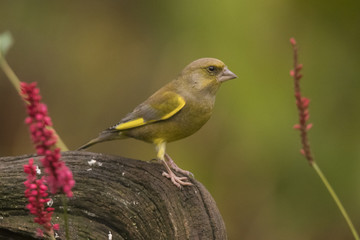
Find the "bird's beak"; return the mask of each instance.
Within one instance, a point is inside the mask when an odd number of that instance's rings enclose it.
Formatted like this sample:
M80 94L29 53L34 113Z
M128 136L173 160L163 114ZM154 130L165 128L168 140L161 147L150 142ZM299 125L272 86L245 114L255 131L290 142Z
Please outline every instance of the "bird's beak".
M238 77L226 67L225 67L224 71L222 73L219 78L219 82L222 82L236 78Z

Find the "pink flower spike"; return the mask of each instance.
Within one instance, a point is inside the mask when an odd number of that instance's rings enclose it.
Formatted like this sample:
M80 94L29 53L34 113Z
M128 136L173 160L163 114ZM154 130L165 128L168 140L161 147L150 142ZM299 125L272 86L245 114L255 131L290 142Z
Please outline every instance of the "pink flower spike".
M36 86L37 86L36 82L28 84L23 82L21 84L21 91L24 95L23 98L27 100L27 106L26 104L28 115L25 122L29 124L32 139L34 143L38 155L47 155L41 161L45 171L48 174L47 179L51 192L55 193L64 189L62 184L68 184L73 182L72 175L68 175L70 179L66 182L60 182L61 177L57 176L62 173L57 168L60 166L66 165L61 160L60 150L54 148L57 138L53 131L47 128L53 125L51 119L48 115L48 110L46 105L40 102L41 98L40 91ZM70 191L74 184L69 184L66 189L70 189L66 193ZM67 167L65 171L70 171Z
M43 120L44 116L42 115L44 114L38 113L35 115L35 119L38 121L39 121Z
M291 37L293 38L290 38L290 42L294 47L296 45L296 41L295 38Z
M59 229L59 224L54 224L53 227L54 230L58 231Z
M296 124L292 127L296 130L299 130L301 128L300 125L301 124Z
M42 238L44 235L43 231L39 228L38 227L36 234L36 236Z
M20 82L21 92L23 92L25 88L25 86L26 88L28 84L24 82Z
M293 77L295 76L295 71L294 70L290 70L290 76Z
M45 115L44 120L45 124L48 126L52 126L52 122L50 117L46 116Z
M294 126L295 129L299 129L302 147L300 151L301 154L304 155L310 164L313 164L313 157L311 153L310 145L308 141L307 131L311 129L312 124L306 124L310 117L308 108L310 101L307 97L302 97L301 89L300 85L300 81L303 76L300 72L304 66L298 63L298 49L296 41L294 38L290 38L290 42L292 46L293 52L293 63L294 69L291 71L294 71L293 77L294 83L294 90L297 109L298 109L299 123Z
M298 64L296 68L296 70L300 71L303 67L303 64Z
M38 191L34 190L32 192L31 190L31 195L35 196L38 195Z
M27 189L25 191L25 195L28 199L29 203L26 206L27 209L29 209L30 213L34 215L34 222L38 223L43 226L46 232L52 232L51 223L51 216L53 213L54 209L52 208L45 209L44 204L49 200L46 198L47 194L44 190L48 188L44 184L44 178L38 179L36 177L36 172L35 167L33 164L33 159L29 159L29 164L24 166L24 170L27 174L27 181L24 183Z
M30 117L26 117L25 122L27 124L31 124L32 122L32 118Z
M45 104L41 103L39 105L39 111L43 113L45 115L47 115L48 111L47 106Z
M300 153L305 156L305 152L303 148L302 150L301 148Z
M40 160L47 176L37 179L36 170L33 159L29 159L29 163L24 166L24 171L27 175L27 179L24 183L26 189L24 193L28 201L26 207L34 217L34 221L42 226L43 230L39 229L38 234L43 236L44 232L47 234L53 234L53 229L58 228L58 225L51 225L51 218L55 208L46 208L45 205L49 200L48 195L48 191L54 194L60 191L64 193L69 197L73 196L72 189L75 183L72 173L61 159L60 149L55 147L57 138L53 130L48 128L52 126L51 118L48 115L48 110L46 105L39 100L41 100L40 91L37 87L36 82L28 84L23 82L20 83L22 96L26 103L27 115L25 122L29 127L31 138L35 147L37 154L43 156ZM45 183L49 185L47 187Z
M302 100L301 98L303 108L306 108L304 109L308 108L310 101L308 98L304 97L302 97Z

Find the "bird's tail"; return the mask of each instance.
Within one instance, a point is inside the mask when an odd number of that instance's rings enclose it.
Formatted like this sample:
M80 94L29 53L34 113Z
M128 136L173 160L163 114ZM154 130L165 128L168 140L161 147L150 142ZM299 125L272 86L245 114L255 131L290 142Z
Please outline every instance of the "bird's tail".
M105 141L109 141L117 139L122 139L127 138L121 132L117 132L109 131L105 130L104 132L100 133L100 135L96 138L91 140L77 149L77 151L83 150L89 147L98 143L105 142Z

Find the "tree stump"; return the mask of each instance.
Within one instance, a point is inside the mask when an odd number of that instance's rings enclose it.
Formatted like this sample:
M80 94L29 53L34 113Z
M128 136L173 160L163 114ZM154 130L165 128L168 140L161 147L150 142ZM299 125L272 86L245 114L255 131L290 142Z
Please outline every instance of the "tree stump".
M71 151L63 153L62 159L73 172L76 184L73 189L74 197L68 200L68 210L70 234L70 239L108 239L108 234L112 234L112 239L151 239L155 240L162 239L166 240L171 239L227 239L225 225L214 200L202 184L194 179L190 179L194 186L185 186L181 190L172 184L170 180L162 176L163 166L158 163L152 163L115 156L88 152ZM5 157L0 158L0 239L36 239L35 232L39 225L33 224L33 218L25 207L27 200L24 195L26 175L23 171L23 165L28 163L29 157L34 157L36 164L40 163L35 155L24 155L26 156ZM61 239L65 239L61 195L53 196L55 212L53 216L53 223L60 223L60 229L58 233ZM92 160L93 164L88 163Z

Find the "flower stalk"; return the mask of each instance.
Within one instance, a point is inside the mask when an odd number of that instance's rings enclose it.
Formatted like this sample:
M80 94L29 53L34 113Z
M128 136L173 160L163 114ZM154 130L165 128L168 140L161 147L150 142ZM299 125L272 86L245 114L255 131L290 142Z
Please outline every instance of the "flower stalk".
M293 49L293 58L294 64L293 68L290 72L290 76L293 77L294 83L294 88L297 110L298 108L299 123L294 125L294 129L299 130L302 147L300 153L305 157L312 168L314 169L329 192L346 221L354 237L354 239L359 240L359 236L348 214L336 193L323 173L315 161L313 156L308 138L308 131L313 127L312 123L308 123L309 117L309 106L310 100L302 95L300 86L300 82L302 75L300 72L304 65L298 63L298 49L296 41L294 38L289 39Z
M61 159L60 148L56 147L57 136L54 134L54 130L50 129L52 122L48 114L47 107L41 100L40 90L37 88L37 84L35 82L30 84L22 82L20 83L21 90L21 95L26 103L28 117L25 119L25 123L29 126L31 138L35 146L38 155L43 156L40 160L46 174L45 180L41 179L42 188L44 191L48 189L43 183L47 184L51 193L55 194L59 192L63 193L69 198L73 196L72 189L75 183L72 173L70 170ZM64 206L64 215L66 239L69 239L66 197L62 197L62 201ZM52 213L47 215L47 225L44 227L48 236L53 237L53 231L50 224ZM27 191L31 192L31 188L34 184L30 185L27 185ZM43 204L45 200L39 199L39 205ZM33 220L37 223L37 217ZM36 191L34 192L38 193L40 192ZM39 230L38 233L42 233Z
M48 191L55 195L57 192L63 193L68 197L73 197L72 189L75 183L72 173L61 159L61 151L68 151L67 147L53 128L51 119L48 114L47 107L41 100L40 90L37 88L36 83L32 83L28 84L20 81L5 59L5 55L8 51L13 43L12 35L8 32L0 34L0 67L4 72L19 94L25 102L28 116L24 121L29 127L31 138L35 146L37 155L42 156L40 160L45 171L46 175L38 179L36 175L36 170L33 158L29 159L28 165L24 165L24 171L27 175L27 179L24 183L26 187L25 196L28 200L27 208L29 209L30 213L34 215L34 221L43 227L43 229L38 228L37 233L38 237L43 237L44 233L51 239L55 239L54 234L54 230L59 230L59 224L51 224L51 217L55 209L50 207L45 208L45 203L49 202ZM64 215L66 239L70 239L69 235L66 197L63 195L62 200L64 208Z

